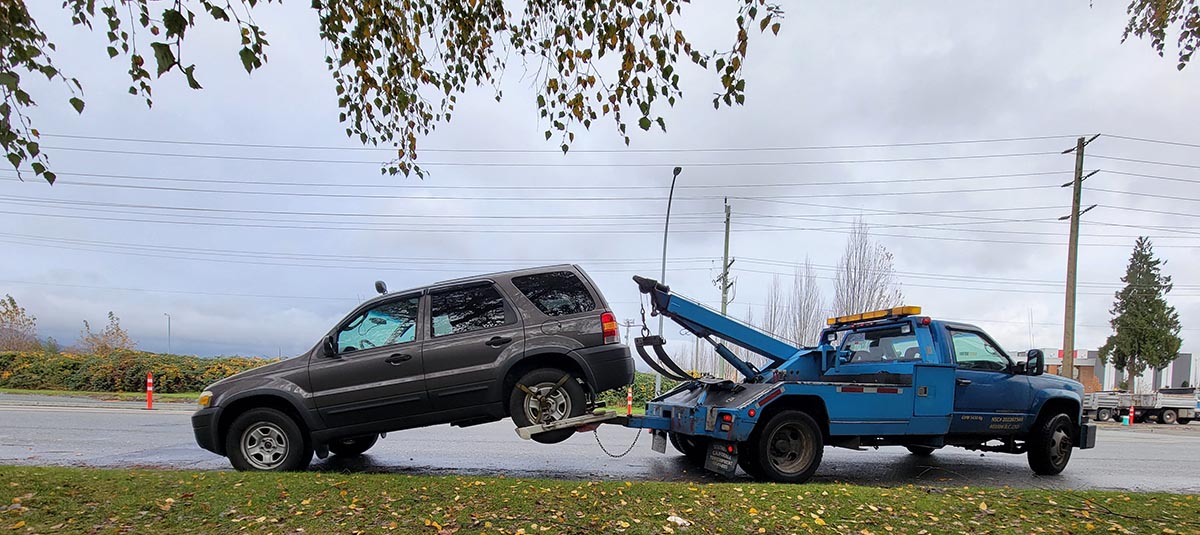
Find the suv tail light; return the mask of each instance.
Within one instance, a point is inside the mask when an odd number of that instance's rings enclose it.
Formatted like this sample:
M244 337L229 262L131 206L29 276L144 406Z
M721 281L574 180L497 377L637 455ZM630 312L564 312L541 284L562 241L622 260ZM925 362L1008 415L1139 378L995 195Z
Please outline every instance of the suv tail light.
M619 330L615 315L611 312L604 312L601 317L603 336L603 343L606 344L619 343L620 339Z

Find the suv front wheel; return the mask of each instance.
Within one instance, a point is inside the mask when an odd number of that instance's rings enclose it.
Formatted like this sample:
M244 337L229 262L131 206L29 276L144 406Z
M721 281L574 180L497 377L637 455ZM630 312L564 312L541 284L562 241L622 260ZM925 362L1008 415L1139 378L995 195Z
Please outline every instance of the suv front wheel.
M570 373L554 368L539 368L527 373L518 380L510 393L509 406L511 417L518 428L547 423L582 415L586 405L585 393L579 383ZM562 429L533 435L532 439L540 443L551 444L562 442L574 434L574 429Z
M303 470L311 461L313 452L302 430L292 418L280 411L268 408L256 408L241 414L233 421L226 436L226 452L234 468L240 471L288 471Z

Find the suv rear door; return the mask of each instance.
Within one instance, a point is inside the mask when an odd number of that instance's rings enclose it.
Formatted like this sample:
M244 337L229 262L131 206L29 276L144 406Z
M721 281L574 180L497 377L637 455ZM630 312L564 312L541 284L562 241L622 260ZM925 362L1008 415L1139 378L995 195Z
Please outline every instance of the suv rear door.
M315 356L309 366L314 401L322 418L328 427L335 427L399 419L424 413L429 407L423 375L422 348L418 318L422 296L416 293L399 296L375 303L343 321L333 333L337 354L332 357Z
M494 387L498 379L498 366L500 362L523 353L525 336L522 323L517 312L501 290L491 280L431 290L427 301L429 337L423 347L426 383L433 411L442 411L480 405L500 400L489 399L489 391L498 391Z

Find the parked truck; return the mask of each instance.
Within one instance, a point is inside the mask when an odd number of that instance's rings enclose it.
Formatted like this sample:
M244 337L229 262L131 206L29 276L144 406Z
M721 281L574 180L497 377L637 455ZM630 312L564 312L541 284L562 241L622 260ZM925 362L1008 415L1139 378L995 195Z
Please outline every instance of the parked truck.
M1110 391L1102 391L1086 394L1084 398L1084 408L1089 417L1098 421L1106 421L1110 420L1121 421L1123 417L1128 416L1132 407L1134 414L1134 423L1142 423L1152 419L1160 424L1187 424L1196 418L1198 409L1197 388L1164 388L1156 392L1139 394L1116 390Z
M1053 475L1065 469L1074 448L1093 448L1097 430L1082 411L1082 384L1062 377L1043 375L1044 357L1039 349L1028 352L1028 362L1014 362L987 333L975 326L922 316L918 307L902 307L830 318L817 347L801 348L732 319L677 294L657 281L635 276L640 291L648 296L653 314L661 314L708 343L744 377L739 382L715 377L692 377L666 355L662 336L651 336L643 318L642 336L634 341L638 353L654 371L683 383L648 402L644 416L601 412L517 429L523 438L568 427L585 429L608 423L652 430L654 450L665 453L667 443L710 471L730 475L739 467L754 478L795 483L807 481L817 471L825 445L854 449L879 446L901 446L924 457L945 446L1027 455L1030 467L1038 474ZM760 367L734 354L723 342L730 342L769 360Z

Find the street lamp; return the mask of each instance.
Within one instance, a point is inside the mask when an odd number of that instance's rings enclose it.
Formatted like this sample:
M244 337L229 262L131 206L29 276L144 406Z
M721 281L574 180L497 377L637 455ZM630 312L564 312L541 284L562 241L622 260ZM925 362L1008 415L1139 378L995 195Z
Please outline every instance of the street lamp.
M167 313L162 313L167 319L167 334L168 350L168 354L171 354L171 316Z
M659 282L666 285L666 270L667 250L669 223L671 207L676 179L680 174L683 168L676 166L673 170L673 175L669 193L664 230L661 269ZM661 391L661 375L655 374L655 391L656 397ZM658 324L658 332L659 336L663 336L664 324L664 318L660 313Z

